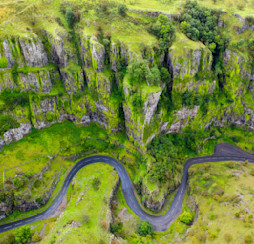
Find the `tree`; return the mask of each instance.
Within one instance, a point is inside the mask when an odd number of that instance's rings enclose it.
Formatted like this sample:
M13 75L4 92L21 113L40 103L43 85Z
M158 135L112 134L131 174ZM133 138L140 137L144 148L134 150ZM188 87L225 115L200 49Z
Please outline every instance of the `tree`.
M0 244L14 244L15 242L15 238L13 233L8 233L7 235L6 233L4 237L0 239Z
M151 235L153 234L154 228L152 224L148 221L141 221L140 223L139 221L138 228L138 233L140 236L144 236Z
M99 190L99 186L101 183L100 179L97 177L95 177L92 182L92 186L95 191L98 191Z
M185 212L182 213L179 217L180 221L186 224L190 224L192 221L193 217L191 213L185 211Z
M41 240L41 236L37 233L35 233L32 238L32 241L35 242L39 242Z
M125 16L128 9L127 8L125 4L119 4L118 7L118 13L123 16Z
M32 235L31 231L29 227L23 226L25 227L22 227L18 229L14 232L15 240L18 243L25 243L30 241Z
M75 21L75 17L74 13L71 8L68 8L65 15L66 17L69 28L70 28L72 29L74 25Z

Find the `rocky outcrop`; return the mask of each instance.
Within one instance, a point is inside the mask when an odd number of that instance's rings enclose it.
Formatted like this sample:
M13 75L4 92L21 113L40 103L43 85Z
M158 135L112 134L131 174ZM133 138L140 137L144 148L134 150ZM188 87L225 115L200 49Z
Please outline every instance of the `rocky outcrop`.
M17 141L23 138L23 137L31 132L32 128L31 124L25 124L21 123L19 128L11 129L4 133L3 138L4 136L4 143L6 144L10 144L12 142Z
M96 71L97 72L102 72L104 70L105 56L105 48L102 44L98 42L97 38L94 36L92 36L90 40L90 49L92 57L92 63L93 67Z
M64 83L65 91L70 95L75 93L78 91L83 91L84 89L84 75L82 69L81 71L81 68L79 72L69 72L71 71L60 70L60 73Z
M133 12L139 14L141 14L145 16L152 17L157 17L162 14L163 15L167 16L170 20L177 20L179 15L180 14L172 14L156 11L145 11L141 10L129 9L129 12Z
M176 116L176 120L171 124L170 128L166 130L166 133L177 133L181 132L181 131L191 120L195 118L195 117L198 113L198 106L194 106L194 108L190 109L186 107L184 107L180 110L174 112L174 116Z
M9 89L16 88L16 85L13 78L12 74L9 72L3 72L5 73L0 73L0 92L1 92L6 89L11 88Z
M250 66L248 60L238 53L232 51L228 49L227 48L223 55L223 59L224 65L226 72L231 78L237 76L241 79L246 78L250 80L254 80L254 75L253 71Z
M48 60L46 52L44 47L39 39L37 38L38 39L33 39L19 40L20 47L22 55L24 59L25 65L35 67L40 67L48 65Z
M192 80L195 75L199 72L206 71L210 71L211 69L212 59L212 55L210 51L205 47L201 45L201 47L194 47L197 49L188 48L187 46L183 46L179 47L179 43L176 44L178 45L171 45L173 46L169 49L168 60L168 64L172 67L174 80L175 79L177 79L189 81Z

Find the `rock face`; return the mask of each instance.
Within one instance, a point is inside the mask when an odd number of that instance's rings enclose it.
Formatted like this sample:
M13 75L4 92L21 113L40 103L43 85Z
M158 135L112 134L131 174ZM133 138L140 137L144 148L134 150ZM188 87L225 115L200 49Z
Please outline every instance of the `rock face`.
M17 141L23 138L23 137L31 132L32 128L31 124L23 124L21 123L19 128L11 129L4 133L4 142L5 144L9 144L14 141Z
M36 67L40 67L48 65L48 60L46 52L44 48L44 47L39 39L31 39L27 40L20 40L19 42L22 54L26 65L29 66Z
M174 78L177 79L190 81L198 72L206 71L210 71L211 69L212 59L212 55L210 51L206 48L202 46L200 48L196 49L188 48L187 46L181 47L179 47L175 45L174 45L170 48L168 56L168 64L172 67L173 73Z
M183 107L181 110L177 111L174 112L174 116L176 116L176 120L172 123L170 127L166 132L167 133L177 133L181 132L181 131L191 120L195 118L195 117L198 113L198 107L196 106L192 109L188 109L187 107Z
M242 56L238 54L227 49L226 50L223 55L224 66L227 73L228 74L232 77L236 76L236 75L241 77L238 77L242 79L246 78L250 80L254 80L254 73L250 66L248 61Z

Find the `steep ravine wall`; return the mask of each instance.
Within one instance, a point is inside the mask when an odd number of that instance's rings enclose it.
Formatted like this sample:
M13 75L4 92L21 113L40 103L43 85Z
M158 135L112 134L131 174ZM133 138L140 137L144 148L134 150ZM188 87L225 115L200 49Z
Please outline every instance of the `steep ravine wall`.
M243 97L248 91L254 100L253 72L248 65L248 60L240 54L227 50L223 55L226 78L225 89L239 103L236 110L234 104L226 106L220 111L212 111L201 119L200 106L186 107L180 103L170 114L164 108L159 106L162 95L167 86L162 83L158 86L153 87L148 85L142 89L142 112L137 112L132 104L133 98L132 88L126 76L122 80L118 78L118 61L122 59L127 66L134 59L142 59L142 54L136 53L130 49L127 43L120 42L118 43L112 42L110 48L110 63L105 65L106 52L105 48L95 36L89 36L85 35L79 38L80 58L74 44L69 42L66 33L59 33L54 37L45 32L42 37L34 36L28 39L8 38L0 41L0 52L7 61L5 67L1 67L0 74L0 92L9 89L18 88L22 91L28 92L29 104L25 106L16 106L12 109L3 110L3 114L9 114L21 125L17 128L11 129L0 136L0 151L4 145L21 139L31 131L32 127L40 129L50 126L54 123L69 120L76 124L87 125L92 122L97 122L111 133L124 129L118 110L123 107L125 129L127 136L135 145L144 147L158 133L177 133L193 121L199 121L202 128L208 128L214 121L214 125L223 126L228 123L234 123L240 125L247 125L254 130L254 112L250 102L244 100ZM212 54L204 45L199 44L194 47L193 43L182 48L184 41L178 38L168 51L167 64L173 78L172 93L173 98L187 91L202 95L211 94L218 88L218 82L197 74L211 74ZM153 204L152 194L145 190L146 197L144 204L154 210L160 210L165 198L161 198ZM124 99L120 101L114 97L113 86L115 82L118 89L123 91ZM165 54L157 59L152 52L148 62L157 64L161 63Z

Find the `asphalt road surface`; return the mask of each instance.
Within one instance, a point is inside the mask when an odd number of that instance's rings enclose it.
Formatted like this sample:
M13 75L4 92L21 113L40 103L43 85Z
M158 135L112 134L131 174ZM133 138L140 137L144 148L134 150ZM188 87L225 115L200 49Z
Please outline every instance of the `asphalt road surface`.
M163 216L156 216L150 215L142 210L134 194L134 187L124 167L116 160L108 156L104 156L100 155L88 157L81 160L74 166L67 177L59 194L49 208L43 212L37 215L3 225L0 225L0 233L28 224L41 220L46 219L56 210L61 203L73 178L80 169L88 165L95 163L106 163L112 165L118 172L121 182L122 190L127 204L132 209L134 213L144 220L149 220L153 224L156 231L163 231L167 230L173 221L181 214L183 201L185 193L188 176L188 171L189 167L195 164L208 163L224 161L243 161L247 160L251 163L254 163L254 155L247 153L239 148L226 143L216 145L214 154L210 156L198 157L189 159L185 162L181 184L168 211Z

